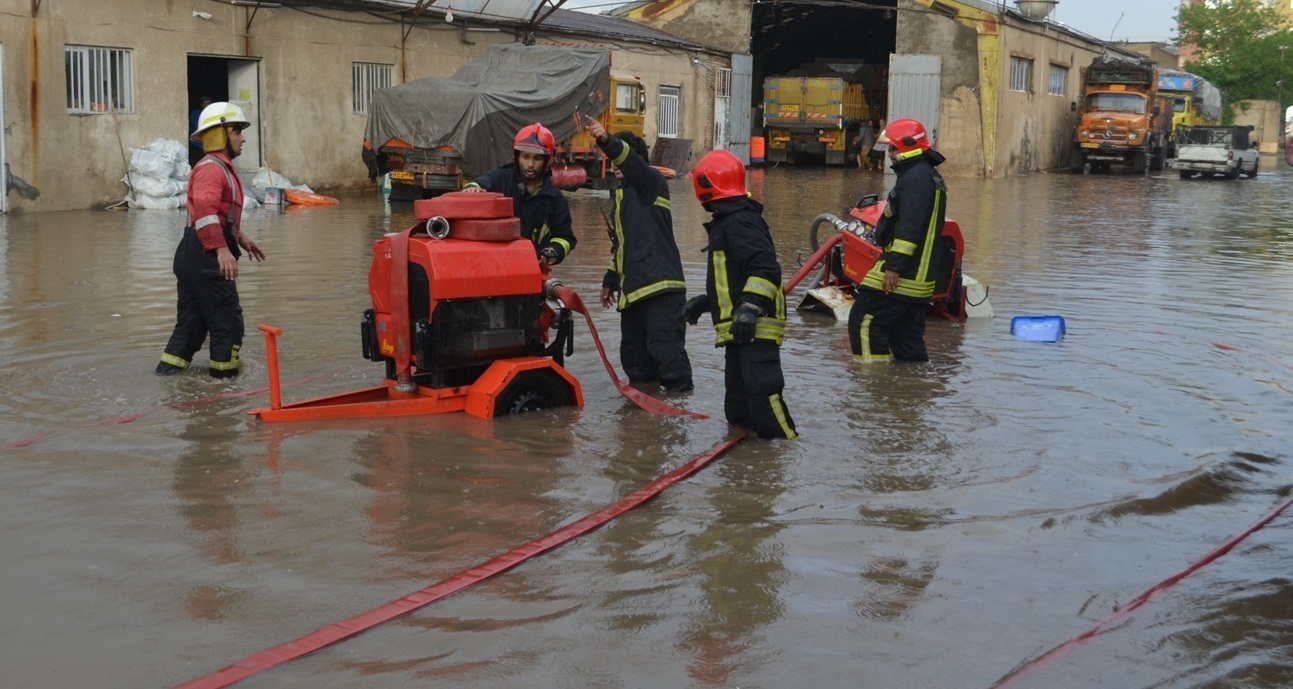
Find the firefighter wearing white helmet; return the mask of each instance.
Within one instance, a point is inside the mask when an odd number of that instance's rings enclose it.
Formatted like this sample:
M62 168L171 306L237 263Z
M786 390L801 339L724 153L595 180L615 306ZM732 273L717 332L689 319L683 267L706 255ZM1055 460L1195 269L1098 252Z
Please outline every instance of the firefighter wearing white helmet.
M210 336L209 374L216 378L233 378L240 372L239 352L244 334L243 318L235 281L238 274L238 259L244 250L255 261L265 260L265 254L257 244L242 233L240 224L244 190L232 162L241 153L245 138L241 132L251 124L239 106L225 102L215 102L203 109L190 140L201 142L205 155L194 167L190 176L187 194L188 221L174 258L173 269L177 279L177 322L155 372L159 375L171 375L188 369L192 358Z

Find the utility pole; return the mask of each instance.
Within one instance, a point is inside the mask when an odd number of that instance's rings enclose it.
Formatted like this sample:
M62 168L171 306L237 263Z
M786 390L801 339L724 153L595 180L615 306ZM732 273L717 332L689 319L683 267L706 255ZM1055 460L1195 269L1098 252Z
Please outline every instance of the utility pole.
M1287 137L1285 131L1285 107L1282 100L1282 88L1285 64L1284 60L1288 45L1280 45L1279 48L1281 57L1280 78L1276 81L1277 91L1277 101L1279 112L1279 130L1277 134L1277 144L1281 144L1287 148Z

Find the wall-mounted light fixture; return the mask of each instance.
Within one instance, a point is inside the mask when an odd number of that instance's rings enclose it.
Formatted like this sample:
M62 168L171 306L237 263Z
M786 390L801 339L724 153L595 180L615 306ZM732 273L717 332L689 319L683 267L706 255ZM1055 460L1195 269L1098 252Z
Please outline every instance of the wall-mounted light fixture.
M211 20L213 16L209 13L195 10L192 12L192 16L205 20Z
M449 6L446 10L444 18L447 23L453 23L454 19L451 6Z

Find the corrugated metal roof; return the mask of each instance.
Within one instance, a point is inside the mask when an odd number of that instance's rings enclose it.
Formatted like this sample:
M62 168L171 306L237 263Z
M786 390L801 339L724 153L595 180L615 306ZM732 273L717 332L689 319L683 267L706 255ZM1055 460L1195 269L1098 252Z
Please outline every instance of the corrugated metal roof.
M312 6L357 11L385 12L414 10L420 6L440 16L451 10L455 18L476 18L486 21L513 24L528 24L537 12L540 17L547 14L540 26L545 29L597 37L625 40L713 53L725 53L714 48L670 34L626 18L553 8L565 0L432 0L421 5L415 0L277 0L285 6Z
M713 53L726 53L711 47L673 35L626 18L558 9L549 16L541 25L545 29L603 37L636 41Z

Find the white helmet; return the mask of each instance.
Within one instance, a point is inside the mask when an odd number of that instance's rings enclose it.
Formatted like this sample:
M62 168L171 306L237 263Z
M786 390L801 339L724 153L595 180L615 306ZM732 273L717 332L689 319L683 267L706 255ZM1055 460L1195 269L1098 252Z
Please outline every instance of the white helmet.
M197 128L190 136L191 141L200 142L202 133L216 126L229 125L234 125L237 131L247 128L250 124L240 107L234 104L226 102L216 102L204 107L199 116Z

